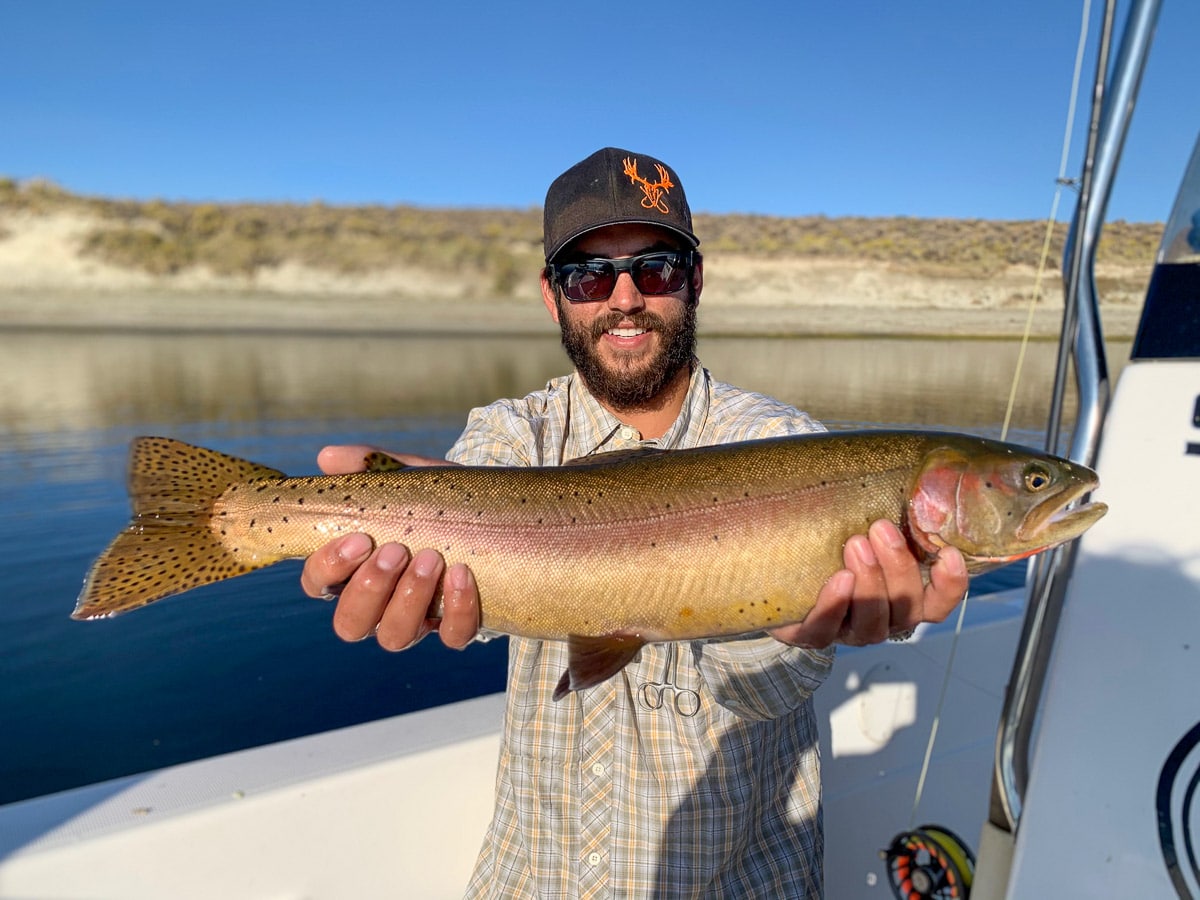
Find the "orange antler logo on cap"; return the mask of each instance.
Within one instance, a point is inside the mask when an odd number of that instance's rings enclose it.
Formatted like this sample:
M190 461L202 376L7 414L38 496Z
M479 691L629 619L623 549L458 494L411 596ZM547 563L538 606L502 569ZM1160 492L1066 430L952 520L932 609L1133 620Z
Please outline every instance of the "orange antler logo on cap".
M669 208L665 202L664 197L674 185L665 167L660 164L655 164L659 177L659 181L653 183L640 176L637 171L637 161L626 158L624 162L624 174L631 178L631 183L640 186L644 195L641 204L644 208L655 209L664 214L669 213Z

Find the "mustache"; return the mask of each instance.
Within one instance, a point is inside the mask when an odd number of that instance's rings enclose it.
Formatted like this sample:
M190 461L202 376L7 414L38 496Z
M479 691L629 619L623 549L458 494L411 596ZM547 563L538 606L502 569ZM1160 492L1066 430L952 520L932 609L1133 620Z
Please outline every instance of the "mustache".
M591 325L591 337L595 340L599 340L606 331L619 327L624 323L628 327L629 322L636 328L652 331L663 331L667 323L660 315L644 310L626 315L615 312L593 321Z

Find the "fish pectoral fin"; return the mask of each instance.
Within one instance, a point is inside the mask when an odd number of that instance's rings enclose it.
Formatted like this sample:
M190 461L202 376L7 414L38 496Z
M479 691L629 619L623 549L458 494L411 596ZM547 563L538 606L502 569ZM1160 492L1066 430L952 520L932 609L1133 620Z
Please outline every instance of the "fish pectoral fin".
M559 700L571 692L595 686L613 676L628 664L646 642L640 636L625 634L611 634L596 637L574 636L568 637L568 668L556 686L553 696L553 700Z

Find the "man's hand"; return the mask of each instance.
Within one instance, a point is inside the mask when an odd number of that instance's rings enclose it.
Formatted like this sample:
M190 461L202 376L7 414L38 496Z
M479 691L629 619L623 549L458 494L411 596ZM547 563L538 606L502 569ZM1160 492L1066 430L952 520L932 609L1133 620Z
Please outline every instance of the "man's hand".
M881 520L872 524L867 536L857 535L848 540L844 549L845 568L834 574L823 586L815 606L802 623L772 630L772 635L784 643L813 648L826 647L835 643L860 646L881 642L890 636L908 631L920 622L942 622L965 596L969 584L965 563L957 548L944 548L931 568L929 585L923 583L919 565L898 528L891 521Z
M313 597L339 596L332 623L336 634L345 641L358 641L374 635L382 647L392 651L407 649L435 629L448 647L461 648L470 643L479 629L479 600L473 573L463 564L448 566L436 550L424 549L414 553L399 543L386 543L374 548L371 538L364 534L348 534L321 547L306 560L300 581L305 593ZM325 474L343 474L365 470L365 457L378 449L360 444L325 447L318 456L318 465ZM447 465L445 460L409 455L387 453L406 465ZM441 589L443 613L441 620L429 617L430 608Z

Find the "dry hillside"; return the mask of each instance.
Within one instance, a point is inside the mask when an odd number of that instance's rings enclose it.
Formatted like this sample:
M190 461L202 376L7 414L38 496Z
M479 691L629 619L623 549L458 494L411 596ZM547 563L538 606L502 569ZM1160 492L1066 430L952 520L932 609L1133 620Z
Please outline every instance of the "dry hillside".
M537 314L535 275L541 263L541 209L438 209L403 206L331 206L323 204L209 204L121 200L73 195L46 181L18 182L0 177L0 314L10 322L32 324L26 302L32 295L66 304L63 321L124 322L153 297L160 307L152 318L168 324L168 305L180 326L203 314L204 305L267 297L296 298L297 323L315 325L328 318L329 297L345 298L355 312L376 309L381 298L397 301L415 324L460 323L478 309L513 310L522 323ZM1011 332L1025 317L1046 230L1041 222L899 218L843 218L697 214L706 260L705 321L710 327L739 331L872 330L870 324L846 319L847 306L877 310L879 322L906 312L906 331L960 333ZM1099 287L1107 306L1126 318L1144 290L1162 226L1113 222L1106 227L1098 258ZM1038 315L1040 333L1053 326L1060 295L1058 265L1067 228L1055 227ZM278 323L278 307L268 317Z

